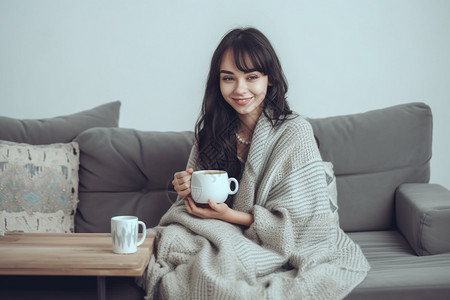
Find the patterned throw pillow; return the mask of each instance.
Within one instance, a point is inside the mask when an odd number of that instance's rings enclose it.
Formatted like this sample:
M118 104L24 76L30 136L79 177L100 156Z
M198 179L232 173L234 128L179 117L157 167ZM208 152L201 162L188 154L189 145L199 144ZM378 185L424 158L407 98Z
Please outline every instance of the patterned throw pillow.
M324 166L327 184L329 194L329 198L330 208L333 215L333 217L336 223L339 223L338 209L337 196L337 192L336 179L333 168L334 168L332 163L330 162L323 162Z
M78 199L79 145L75 142L64 144L36 145L22 144L4 141L0 141L0 231L15 231L36 232L69 233L74 232L74 220Z

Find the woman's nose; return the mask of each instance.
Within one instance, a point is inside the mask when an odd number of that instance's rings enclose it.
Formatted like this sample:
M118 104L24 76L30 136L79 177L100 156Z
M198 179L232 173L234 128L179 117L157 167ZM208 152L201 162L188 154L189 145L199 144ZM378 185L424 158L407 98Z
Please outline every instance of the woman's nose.
M247 84L245 80L238 80L237 83L235 90L236 93L240 94L244 94L247 90L248 89Z

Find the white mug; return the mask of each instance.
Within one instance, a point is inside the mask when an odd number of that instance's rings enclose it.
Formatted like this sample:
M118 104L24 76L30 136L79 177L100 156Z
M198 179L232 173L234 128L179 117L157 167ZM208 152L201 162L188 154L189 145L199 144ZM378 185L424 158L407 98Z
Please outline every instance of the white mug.
M111 218L111 232L112 238L113 252L120 254L124 254L135 253L137 250L137 246L141 245L144 241L146 237L146 226L144 222L138 220L138 218L134 216L116 216ZM143 234L141 240L137 242L138 234L138 228L140 224L143 229Z
M195 202L203 204L207 204L209 199L210 199L217 203L221 203L225 201L229 195L233 195L237 193L239 186L238 181L234 178L229 178L227 171L213 170L203 170L201 171L196 171L192 174L191 181L191 193L192 197ZM234 190L231 190L230 186L233 181L235 185Z

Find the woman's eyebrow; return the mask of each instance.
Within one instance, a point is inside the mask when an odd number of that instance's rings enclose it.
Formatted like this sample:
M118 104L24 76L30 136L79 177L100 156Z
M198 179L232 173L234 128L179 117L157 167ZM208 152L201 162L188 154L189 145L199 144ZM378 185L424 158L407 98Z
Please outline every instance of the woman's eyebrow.
M234 75L234 73L230 71L226 70L220 70L220 73ZM249 70L243 74L248 74L254 72L259 72L259 71L255 69L250 69L252 70Z

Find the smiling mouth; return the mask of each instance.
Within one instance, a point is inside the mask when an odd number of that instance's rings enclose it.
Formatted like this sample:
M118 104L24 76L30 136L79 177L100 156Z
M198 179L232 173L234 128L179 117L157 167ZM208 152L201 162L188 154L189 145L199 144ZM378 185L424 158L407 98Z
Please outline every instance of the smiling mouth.
M251 101L253 97L248 97L250 98L232 98L234 102L238 104L239 105L245 105Z

